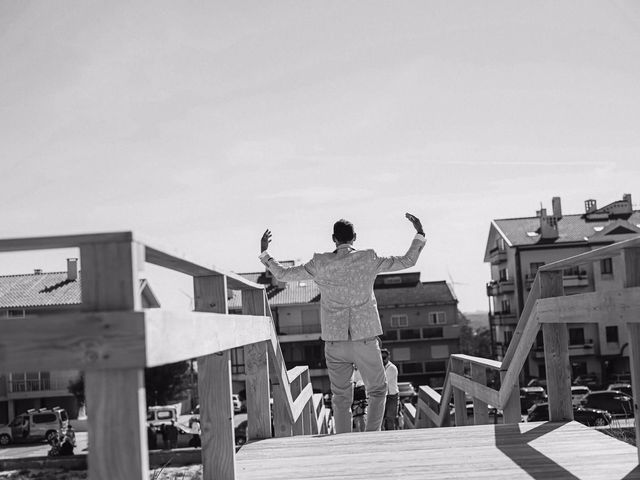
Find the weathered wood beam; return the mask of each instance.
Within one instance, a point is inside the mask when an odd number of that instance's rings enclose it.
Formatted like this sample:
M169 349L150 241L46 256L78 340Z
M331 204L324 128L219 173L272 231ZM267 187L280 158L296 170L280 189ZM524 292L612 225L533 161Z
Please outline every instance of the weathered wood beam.
M538 300L537 307L538 321L543 324L550 323L598 323L603 325L616 324L623 322L640 322L640 287L632 287L613 291L595 292L558 297L546 298Z
M485 385L478 383L473 380L456 373L452 372L449 375L451 383L453 386L464 391L473 397L483 402L491 404L492 406L501 407L499 400L499 392ZM465 415L466 413L466 405L465 407Z
M454 358L480 366L488 368L495 370L501 370L502 362L489 359L462 354L452 354L451 357Z
M116 232L86 234L70 235L5 239L0 240L0 252L23 251L49 249L72 248L80 247L84 245L120 242L131 242L134 240L132 232L128 231Z
M176 252L172 253L167 253L170 249L159 249L149 245L147 242L142 242L145 246L145 257L147 262L159 266L194 277L223 275L227 277L227 287L231 289L240 290L249 289L264 290L264 285L251 282L240 275L222 269L203 261L192 259L181 253Z
M640 238L637 237L625 240L609 245L573 256L562 260L551 263L540 267L538 271L546 271L563 270L567 268L589 263L614 256L619 255L624 248L635 247L640 246Z
M141 312L127 312L82 312L4 319L0 321L2 332L0 336L0 371L8 372L23 371L40 371L44 363L48 369L57 370L82 369L80 370L144 367L146 362L145 343L145 314Z

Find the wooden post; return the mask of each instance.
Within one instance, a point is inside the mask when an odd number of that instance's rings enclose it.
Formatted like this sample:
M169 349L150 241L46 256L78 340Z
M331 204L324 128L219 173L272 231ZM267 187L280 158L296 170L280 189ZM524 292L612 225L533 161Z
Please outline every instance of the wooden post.
M455 414L455 420L456 426L465 426L467 423L466 396L464 391L456 387L453 387L454 410ZM460 375L464 375L464 367L463 362L457 359L451 358L451 372L456 373Z
M268 365L268 342L262 342L244 346L244 353L246 377L246 385L248 428L247 434L249 440L271 438L272 434L271 423L269 374ZM246 315L253 315L266 316L265 296L263 290L242 290L242 313Z
M305 435L309 435L314 433L313 425L315 424L317 429L317 425L315 412L313 404L313 394L309 400L305 409L305 413L303 413L304 421L303 419ZM302 389L304 389L307 385L311 384L310 373L309 369L306 369L302 375Z
M506 404L503 407L503 420L505 424L519 423L521 419L520 390L519 383L516 376L516 380L511 388L511 392ZM501 382L504 382L506 377L506 371L500 371Z
M638 458L640 463L640 411L639 407L640 397L640 323L627 323L629 335L630 357L630 362L632 393L634 401L634 410L636 442L638 450ZM640 247L624 249L625 275L624 288L640 286Z
M567 325L563 323L557 324L546 324L542 325L543 333L547 387L547 392L549 404L549 418L551 422L569 421L573 420L573 409L571 395L571 369L568 346L569 342ZM555 297L564 295L563 282L563 271L541 271L540 276L540 298Z
M86 369L85 374L85 392L88 411L88 436L91 447L88 454L88 470L90 480L130 479L147 480L149 475L148 450L146 428L146 401L143 369L94 370ZM138 270L144 259L139 257L140 250L132 241L82 245L80 249L82 302L84 311L109 310L141 310L138 280ZM95 349L94 355L100 355L99 344Z
M234 433L230 350L198 358L198 389L199 393L203 475L203 480L235 480L235 444ZM213 276L194 277L194 289L195 311L228 313L227 302L227 276L216 275Z
M488 407L487 403L475 398L473 399L474 411L474 424L477 425L485 424L489 423ZM471 365L471 375L473 380L481 385L486 386L487 380L486 367L473 363Z
M303 388L302 381L302 375L298 375L291 383L291 395L294 402L297 398L301 392ZM302 435L305 433L304 428L304 420L303 422L304 415L304 411L294 423L293 428L293 435Z

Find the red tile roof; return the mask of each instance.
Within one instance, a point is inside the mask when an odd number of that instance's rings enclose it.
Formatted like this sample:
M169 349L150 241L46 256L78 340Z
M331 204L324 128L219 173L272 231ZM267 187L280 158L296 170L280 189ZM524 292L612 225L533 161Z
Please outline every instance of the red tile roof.
M0 308L7 309L77 304L81 303L80 281L67 281L67 272L0 276Z
M456 299L445 281L419 283L410 287L376 288L374 291L379 307L401 304L403 305L457 303ZM270 285L266 289L270 306L295 305L320 302L320 292L316 283L310 279L303 282L288 282L284 288L272 286L265 273L241 273L240 275L253 282ZM229 309L238 311L241 307L241 292L233 291L233 296L229 301Z
M562 243L585 242L585 237L591 237L597 232L593 227L604 227L616 219L597 221L586 221L582 215L576 214L564 215L558 222L558 226L559 238L551 242L557 244ZM510 243L515 246L532 245L538 244L540 239L539 235L527 235L528 232L536 232L540 226L540 221L539 217L520 218L500 219L494 220L495 224L502 232ZM627 221L636 226L640 225L640 211L634 211Z
M320 292L316 283L312 280L306 280L303 282L289 282L283 287L272 286L270 278L266 276L265 272L257 273L241 273L240 275L249 280L256 283L268 285L266 289L268 299L270 306L292 305L314 303L319 302L320 296ZM233 296L228 303L230 310L237 310L241 309L242 301L241 292L233 290Z

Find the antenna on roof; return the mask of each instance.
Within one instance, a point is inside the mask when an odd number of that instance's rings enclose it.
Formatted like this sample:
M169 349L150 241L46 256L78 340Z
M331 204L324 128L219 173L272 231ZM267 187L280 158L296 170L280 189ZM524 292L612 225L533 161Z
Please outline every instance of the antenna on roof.
M447 268L447 273L450 281L451 289L453 294L456 298L457 299L458 297L455 291L455 285L469 285L466 283L455 282L451 275L449 270Z

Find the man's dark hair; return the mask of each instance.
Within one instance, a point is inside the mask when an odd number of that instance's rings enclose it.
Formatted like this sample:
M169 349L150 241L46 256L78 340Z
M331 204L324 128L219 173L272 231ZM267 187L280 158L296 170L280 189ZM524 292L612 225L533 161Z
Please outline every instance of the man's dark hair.
M336 240L341 243L351 242L354 238L355 234L354 227L352 223L343 219L339 219L334 225L333 230L333 234Z

